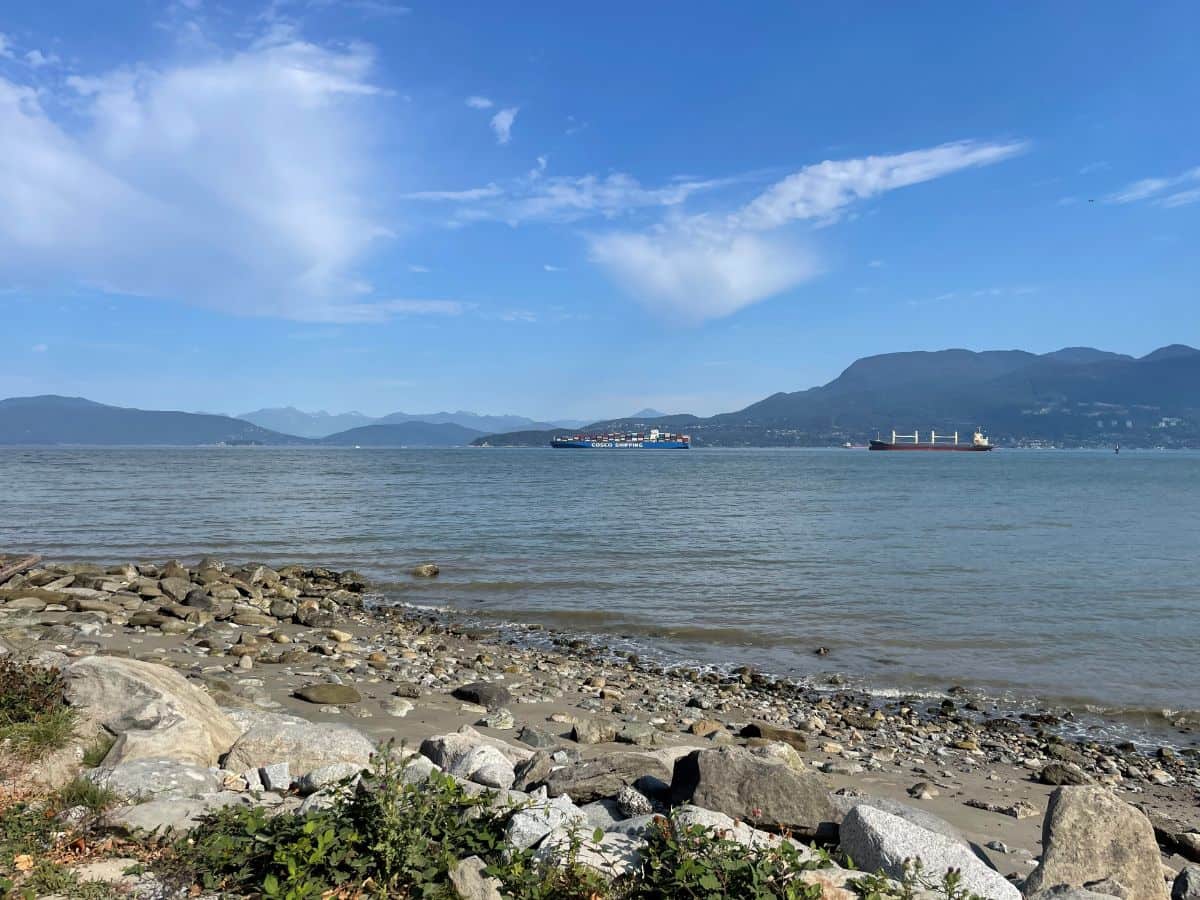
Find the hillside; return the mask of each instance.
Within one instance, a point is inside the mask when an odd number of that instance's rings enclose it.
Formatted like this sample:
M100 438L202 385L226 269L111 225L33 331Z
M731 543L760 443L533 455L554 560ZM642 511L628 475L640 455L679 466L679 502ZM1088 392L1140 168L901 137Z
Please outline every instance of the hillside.
M1069 446L1109 445L1120 442L1130 446L1200 446L1200 350L1176 344L1139 358L1078 346L1040 355L1018 350L978 352L960 349L893 353L858 359L827 385L795 392L774 394L743 409L707 418L672 416L640 422L628 420L595 423L583 430L656 426L690 432L695 446L818 446L861 442L893 428L968 432L979 424L1000 444L1052 443ZM487 436L491 446L545 445L553 431Z
M398 424L377 424L350 429L321 439L318 443L328 446L395 447L441 447L468 446L475 440L483 436L483 432L453 424L433 424L425 422L406 422Z
M45 395L0 400L0 445L161 445L184 446L223 444L262 444L273 445L304 444L303 440L263 428L245 421L225 416L174 411L152 411L110 406L79 398Z

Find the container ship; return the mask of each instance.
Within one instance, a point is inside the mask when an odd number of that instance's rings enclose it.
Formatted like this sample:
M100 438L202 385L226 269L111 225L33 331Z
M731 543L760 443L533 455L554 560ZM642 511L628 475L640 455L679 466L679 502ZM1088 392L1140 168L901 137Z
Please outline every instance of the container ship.
M957 430L950 435L941 434L931 431L927 442L921 441L919 431L910 435L900 434L893 430L890 442L878 439L869 441L869 449L883 451L893 450L900 451L966 451L970 452L991 451L994 447L978 428L969 443L965 442L960 443Z
M648 433L636 432L616 432L604 434L561 436L552 439L551 447L563 449L688 449L690 445L690 436L651 429Z

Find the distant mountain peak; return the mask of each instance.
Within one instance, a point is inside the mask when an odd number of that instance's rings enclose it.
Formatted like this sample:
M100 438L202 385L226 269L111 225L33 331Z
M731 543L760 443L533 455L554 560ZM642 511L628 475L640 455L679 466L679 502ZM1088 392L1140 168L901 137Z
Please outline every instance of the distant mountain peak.
M633 419L646 418L644 419L662 418L666 417L668 414L652 408L647 407L632 414L629 418Z
M1142 357L1142 361L1158 361L1166 359L1188 357L1200 354L1200 350L1184 344L1177 343L1162 347Z

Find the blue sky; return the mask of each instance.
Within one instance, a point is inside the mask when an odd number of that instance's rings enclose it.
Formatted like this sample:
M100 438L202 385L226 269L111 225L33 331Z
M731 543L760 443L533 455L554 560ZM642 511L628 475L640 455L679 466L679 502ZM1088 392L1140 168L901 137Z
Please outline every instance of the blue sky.
M1108 4L556 4L188 1L61 2L0 5L0 397L54 391L132 406L239 412L270 404L376 413L449 409L588 419L646 407L709 414L829 380L859 355L906 349L1021 347L1039 352L1082 343L1140 355L1168 342L1200 343L1200 69L1194 58L1200 11L1194 3Z

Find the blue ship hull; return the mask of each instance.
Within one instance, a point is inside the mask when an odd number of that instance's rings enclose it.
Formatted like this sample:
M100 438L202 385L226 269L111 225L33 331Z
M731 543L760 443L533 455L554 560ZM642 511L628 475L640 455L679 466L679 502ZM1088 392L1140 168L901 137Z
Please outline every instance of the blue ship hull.
M641 441L563 440L552 440L551 446L555 448L580 449L689 449L689 442L681 441L651 441L647 440Z

